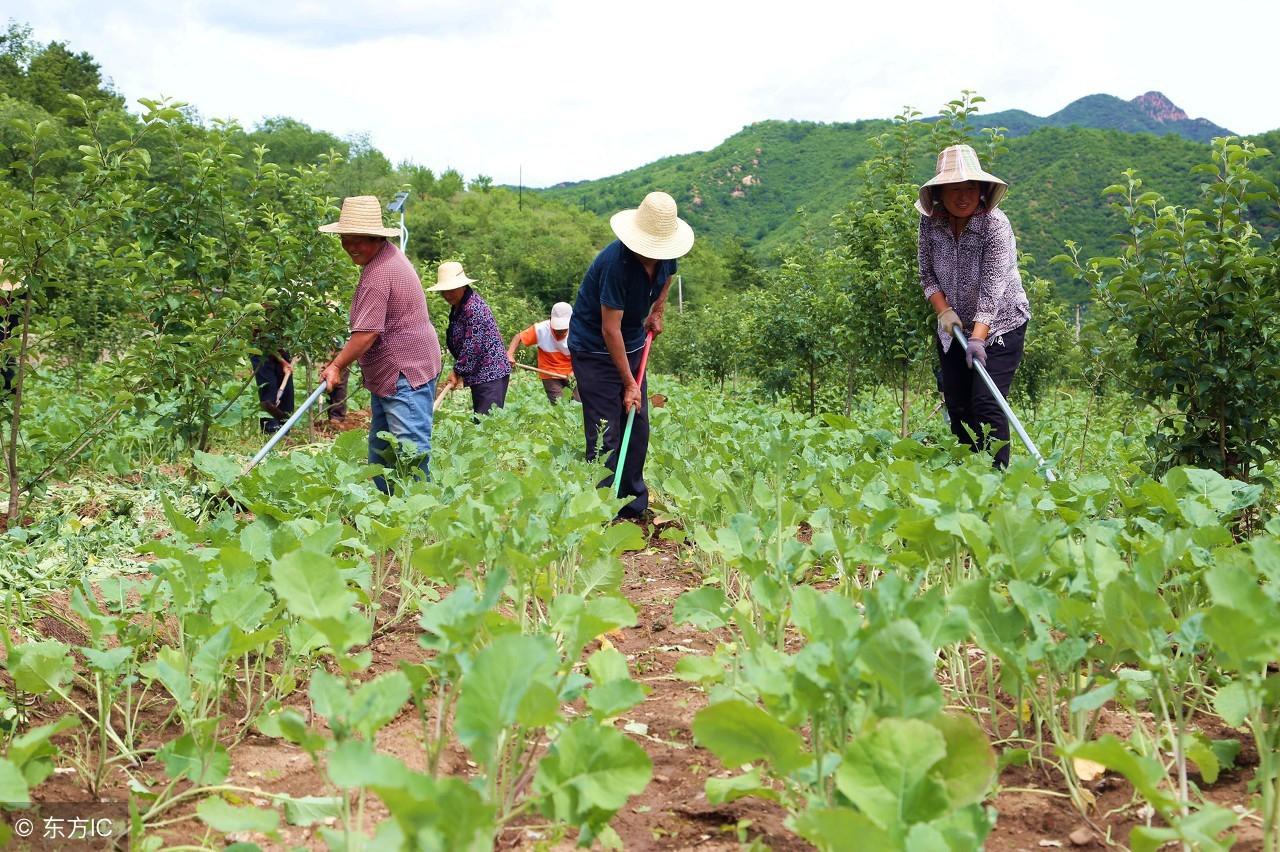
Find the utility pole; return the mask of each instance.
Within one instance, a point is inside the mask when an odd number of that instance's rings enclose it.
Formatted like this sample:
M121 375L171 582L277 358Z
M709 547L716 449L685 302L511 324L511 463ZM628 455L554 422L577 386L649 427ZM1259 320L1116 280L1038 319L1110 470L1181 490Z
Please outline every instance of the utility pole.
M683 312L683 299L682 278L682 274L677 274L678 302L678 312L682 314Z
M519 167L518 190L518 210L522 210L522 195L523 191L522 168L522 163Z
M408 232L405 222L404 207L411 194L405 190L396 194L394 198L387 206L388 212L399 213L400 217L400 246L402 253L406 249Z

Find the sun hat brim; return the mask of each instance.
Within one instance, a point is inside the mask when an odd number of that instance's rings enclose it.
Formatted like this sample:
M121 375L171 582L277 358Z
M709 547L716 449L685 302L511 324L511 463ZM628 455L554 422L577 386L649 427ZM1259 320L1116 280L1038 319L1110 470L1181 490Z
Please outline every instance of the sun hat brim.
M933 216L935 205L931 189L936 186L973 181L987 184L985 209L989 211L997 208L1008 191L1008 184L1001 179L981 169L976 171L950 170L940 173L920 187L915 207L922 216Z
M399 228L377 227L348 225L341 222L335 222L319 226L318 230L322 233L390 237L398 237L402 234Z
M552 330L562 331L568 329L570 324L571 318L551 318L549 322Z
M429 291L439 292L457 289L476 283L475 280L471 279L464 274L460 274L444 282L440 282L426 289Z
M663 238L656 237L636 227L637 209L627 209L614 214L610 219L611 228L620 241L629 249L639 255L656 260L666 260L679 258L688 253L693 245L695 237L692 228L682 219L676 218L676 229L670 236Z

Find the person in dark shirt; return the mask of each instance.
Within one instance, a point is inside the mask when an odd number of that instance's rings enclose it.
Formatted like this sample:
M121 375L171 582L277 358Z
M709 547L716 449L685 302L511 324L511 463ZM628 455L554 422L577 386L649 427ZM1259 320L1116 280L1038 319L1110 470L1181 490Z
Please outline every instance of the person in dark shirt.
M260 406L268 416L259 418L263 434L272 434L279 430L295 411L295 400L292 362L288 351L278 350L265 350L260 354L251 355L251 362L254 372L254 379L258 387Z
M632 499L619 511L619 518L638 519L648 510L648 492L642 475L650 438L646 386L636 381L647 335L661 334L667 293L679 259L693 246L694 234L689 225L677 217L676 201L664 192L650 192L638 208L618 212L609 221L617 239L599 253L586 272L576 297L568 344L582 402L587 460L595 460L601 443L608 454L605 464L612 473L599 487L613 486L614 476L621 476L619 494ZM617 458L628 412L636 411L629 447L620 474ZM602 440L600 434L601 422L606 426Z

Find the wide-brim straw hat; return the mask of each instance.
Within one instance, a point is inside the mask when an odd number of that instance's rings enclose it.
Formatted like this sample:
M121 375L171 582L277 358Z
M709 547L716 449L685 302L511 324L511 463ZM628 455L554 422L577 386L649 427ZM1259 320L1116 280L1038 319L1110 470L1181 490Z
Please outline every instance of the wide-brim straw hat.
M959 144L948 147L938 154L936 170L937 175L920 187L916 208L923 216L932 216L937 205L933 198L932 187L970 181L981 182L987 184L984 203L987 210L995 210L1009 189L1006 182L982 169L977 153L970 145Z
M657 260L675 259L684 255L691 249L695 239L693 229L677 216L676 201L666 192L656 191L648 194L638 208L620 211L611 217L610 224L613 231L625 246L640 256Z
M401 232L398 227L391 228L383 226L381 204L375 196L352 196L344 199L338 221L320 226L318 231L326 233L392 237L400 236Z
M446 291L460 288L476 282L467 276L460 262L450 261L441 264L438 270L438 279L436 284L427 290L431 291Z

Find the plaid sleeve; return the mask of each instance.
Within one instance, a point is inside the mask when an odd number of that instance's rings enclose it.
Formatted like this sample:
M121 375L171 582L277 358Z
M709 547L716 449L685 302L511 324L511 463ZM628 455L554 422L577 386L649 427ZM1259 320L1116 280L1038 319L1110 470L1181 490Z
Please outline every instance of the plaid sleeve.
M351 332L364 331L384 332L386 326L387 308L390 291L390 282L385 276L371 275L359 284L352 306L350 320L350 328Z

